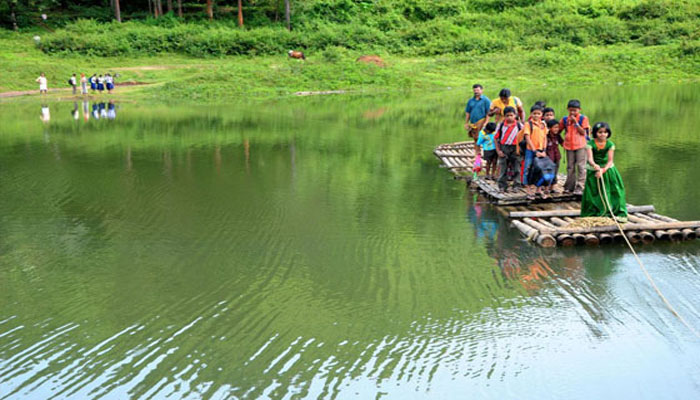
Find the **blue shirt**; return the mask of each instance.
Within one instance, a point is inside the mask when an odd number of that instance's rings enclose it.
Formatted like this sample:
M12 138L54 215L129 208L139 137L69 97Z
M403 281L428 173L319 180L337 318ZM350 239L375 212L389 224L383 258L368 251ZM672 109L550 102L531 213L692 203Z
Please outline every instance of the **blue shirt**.
M475 123L481 119L485 118L491 105L491 102L489 98L483 95L482 95L478 101L474 96L467 103L465 109L465 113L470 113L469 123Z
M477 141L477 145L482 147L484 151L493 150L495 150L495 143L494 139L495 133L487 134L486 134L483 130L479 132L478 140Z

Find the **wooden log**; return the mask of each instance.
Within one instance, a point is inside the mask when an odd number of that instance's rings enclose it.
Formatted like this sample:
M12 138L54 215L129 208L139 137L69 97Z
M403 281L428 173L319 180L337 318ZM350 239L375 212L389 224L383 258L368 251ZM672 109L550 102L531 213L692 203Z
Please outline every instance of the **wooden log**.
M643 244L650 244L654 242L655 241L655 237L651 232L647 231L640 231L639 234L641 238Z
M561 245L565 247L570 247L575 245L577 241L576 240L573 236L567 234L557 235L557 242Z
M655 235L657 239L662 240L669 240L670 238L668 231L664 230L658 230L654 231L654 235Z
M555 247L557 242L555 238L551 235L545 234L540 234L537 238L536 240L539 245L546 248Z
M567 226L569 223L557 217L553 217L549 220L554 224L563 227Z
M595 246L599 244L599 238L595 235L590 233L585 235L585 244L589 246Z
M558 210L536 211L520 211L511 213L510 218L517 218L536 217L540 218L545 217L562 217L567 216L572 217L576 217L580 216L580 209L577 204L577 208L572 210ZM628 213L645 212L649 212L654 210L654 205L647 205L645 206L640 206L628 207Z
M678 241L683 240L683 233L680 231L682 230L674 229L670 229L672 230L668 230L668 235L669 233L670 240L674 241Z
M685 240L693 240L697 238L697 235L695 231L691 229L683 229L682 232L684 241Z
M613 236L613 240L615 243L619 243L619 242L623 241L623 236L620 232L616 232L612 234Z
M628 223L621 226L624 231L632 230L645 231L651 231L659 229L663 230L691 228L694 229L700 228L700 221L679 221L677 222L671 222L655 224L632 224ZM592 233L613 232L619 229L616 225L612 225L608 226L603 226L583 228L560 228L555 232L551 230L542 230L541 233L553 234L568 233Z
M602 233L598 235L600 242L600 244L607 245L605 244L610 244L613 242L613 238L612 234Z
M575 233L571 235L579 246L585 244L586 239L585 235L579 233Z
M655 219L667 222L674 222L678 221L678 220L662 215L657 214L653 212L649 213L647 215Z
M638 233L634 231L626 232L626 234L627 238L631 244L636 244L640 242L641 241L641 237Z
M698 229L695 229L696 235L696 237L700 237L700 228L696 228Z
M540 233L545 230L552 231L556 235L556 231L551 228L544 225L530 218L525 218L524 217L523 222L531 226L539 231Z

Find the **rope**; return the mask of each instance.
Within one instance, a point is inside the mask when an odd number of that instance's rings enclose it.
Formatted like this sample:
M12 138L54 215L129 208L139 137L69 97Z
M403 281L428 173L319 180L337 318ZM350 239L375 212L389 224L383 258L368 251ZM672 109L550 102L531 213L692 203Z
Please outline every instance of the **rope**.
M663 294L650 275L628 239L624 231L618 221L610 206L604 182L602 182L602 175L596 179L598 187L598 191L604 204L618 228L623 238L632 252L640 268L653 288L673 315L677 317L695 336L700 338L700 333L691 326L678 312L671 304Z

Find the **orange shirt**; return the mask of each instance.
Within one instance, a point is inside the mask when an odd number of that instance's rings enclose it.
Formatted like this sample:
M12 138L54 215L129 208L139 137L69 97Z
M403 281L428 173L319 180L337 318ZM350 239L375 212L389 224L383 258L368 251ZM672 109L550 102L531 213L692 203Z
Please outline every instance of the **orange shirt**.
M523 135L529 134L533 147L528 144L527 149L533 151L539 150L543 152L546 148L547 130L546 124L542 121L539 122L539 124L533 121L526 121L524 124ZM532 125L532 131L531 128L531 123Z
M586 139L586 134L579 133L574 123L579 121L578 115L575 119L570 116L567 116L567 123L565 127L564 122L564 117L560 122L561 131L566 133L565 134L563 147L567 150L577 150L586 147L587 142ZM586 132L590 132L590 127L588 117L584 116L581 122L581 126Z

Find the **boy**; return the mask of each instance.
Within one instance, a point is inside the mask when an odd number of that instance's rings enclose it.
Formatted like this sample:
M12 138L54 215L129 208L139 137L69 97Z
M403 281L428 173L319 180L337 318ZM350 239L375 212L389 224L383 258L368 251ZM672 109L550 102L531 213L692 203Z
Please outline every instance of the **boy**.
M543 121L547 122L551 120L555 119L555 112L553 108L549 107L545 107L544 109L543 107Z
M563 147L566 151L567 159L567 178L564 185L564 192L578 195L582 194L586 177L586 163L587 159L586 146L588 133L590 129L589 121L587 117L581 113L581 106L579 100L573 99L567 103L568 116L563 117L559 125L561 130L565 134Z
M497 125L494 138L496 150L499 158L498 160L499 174L498 182L499 188L502 192L506 191L508 185L507 172L510 167L517 179L520 175L519 149L517 140L523 125L516 120L516 108L508 106L503 110L504 116L504 121ZM514 186L521 185L517 181Z
M74 96L77 92L77 80L75 72L69 79L69 84L72 88L72 93Z
M494 175L497 156L494 138L495 134L494 134L497 125L493 122L489 122L479 134L477 144L479 146L484 150L483 155L484 153L483 159L487 162L486 169L486 179L494 179Z
M525 153L525 158L523 174L523 184L526 186L527 198L531 200L535 200L535 193L534 182L532 182L530 170L535 157L546 157L547 131L547 126L541 119L543 114L542 109L539 105L534 105L530 110L531 114L529 120L524 124L523 135L527 143L527 147Z
M560 132L561 132L558 119L551 119L546 122L548 129L546 155L556 164L556 171L558 174L561 157L561 154L559 148L564 142ZM548 194L553 192L553 186L557 181L556 175L554 179L547 189L546 193Z

